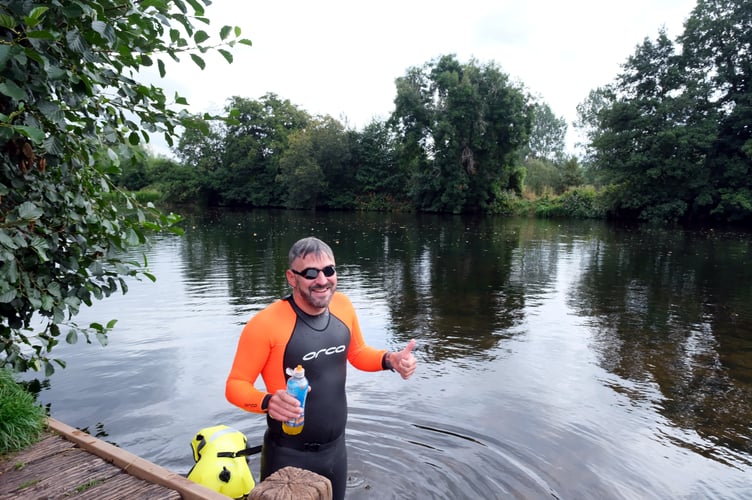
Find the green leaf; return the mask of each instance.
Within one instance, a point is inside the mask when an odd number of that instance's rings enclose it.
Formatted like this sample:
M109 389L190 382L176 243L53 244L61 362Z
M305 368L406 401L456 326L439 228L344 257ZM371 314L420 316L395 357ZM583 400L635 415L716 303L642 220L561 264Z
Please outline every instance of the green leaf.
M83 54L83 53L88 52L88 46L84 38L78 30L79 29L73 29L66 34L66 40L70 48L76 52Z
M12 130L30 139L37 144L41 143L44 139L45 135L44 131L40 129L35 127L23 126L12 126Z
M115 44L117 40L115 31L112 26L100 20L94 20L91 25L93 30L100 34L111 46Z
M43 213L42 209L32 202L27 201L18 206L19 219L28 220L34 220L40 217Z
M19 87L16 83L10 80L6 80L0 83L0 93L19 101L21 100L25 100L27 95L25 91Z
M78 335L76 330L74 329L70 329L66 337L66 342L69 344L76 344L78 340Z
M24 19L25 24L29 27L33 27L37 25L40 21L43 15L49 8L45 6L43 7L37 7L31 10L31 12Z
M38 256L41 262L46 262L50 260L47 254L48 246L46 239L38 236L34 236L31 241L30 246L35 252Z
M0 245L10 249L16 249L17 245L13 239L9 236L5 229L0 229Z
M44 30L36 30L34 31L28 31L26 35L29 39L42 40L56 40L57 38L54 33Z
M57 103L52 101L43 101L38 104L38 110L44 114L46 118L64 127L65 121L65 117L64 113Z
M221 28L220 33L220 39L223 41L227 39L232 30L232 26L226 25Z
M54 305L54 301L52 297L49 295L43 295L42 298L42 310L47 311L51 311Z
M142 243L142 239L132 228L128 228L127 233L127 244L130 246L136 246Z
M17 295L16 289L12 289L0 294L0 303L9 303L15 299Z
M210 38L208 34L204 31L200 30L195 33L194 38L194 42L198 45L202 44L204 42Z
M68 19L77 19L83 16L84 12L83 8L79 3L69 2L64 2L63 4L64 6L62 10L63 15Z
M44 140L42 144L46 151L51 155L56 156L61 156L64 152L64 147L61 140L56 136L51 135Z
M107 346L109 342L108 337L105 333L100 332L96 332L96 337L99 342L101 346L105 347Z
M8 44L0 44L0 69L4 68L9 58L10 54L10 45Z
M196 0L187 0L187 1L192 7L196 16L203 16L204 14L204 7Z
M164 78L166 74L166 70L164 62L160 59L158 59L157 62L160 77Z
M191 58L198 67L202 70L204 70L206 65L204 60L199 56L195 54L191 53L190 56Z
M58 282L53 282L48 285L48 286L47 290L50 295L59 300L62 298L61 290L60 285Z
M0 27L3 27L12 30L16 28L16 23L15 19L11 16L4 14L0 14Z
M228 51L224 49L218 49L218 51L225 59L228 63L232 64L233 62L233 55Z

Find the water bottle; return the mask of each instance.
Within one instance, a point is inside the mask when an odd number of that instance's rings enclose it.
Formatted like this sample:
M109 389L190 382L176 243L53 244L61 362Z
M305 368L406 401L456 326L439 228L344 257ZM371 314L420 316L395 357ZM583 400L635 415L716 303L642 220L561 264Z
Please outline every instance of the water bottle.
M302 431L304 424L304 414L305 402L308 391L308 381L305 375L305 370L300 364L294 370L287 367L286 372L289 376L287 384L287 393L297 398L300 402L300 406L303 411L298 418L283 422L282 426L283 432L289 435L294 435L298 434Z

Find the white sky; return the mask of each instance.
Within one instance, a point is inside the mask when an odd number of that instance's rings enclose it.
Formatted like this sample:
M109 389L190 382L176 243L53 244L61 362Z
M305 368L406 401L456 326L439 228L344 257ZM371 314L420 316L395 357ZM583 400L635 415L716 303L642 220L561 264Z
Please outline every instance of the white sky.
M569 128L568 143L571 150L576 139L571 123L576 117L576 106L587 98L589 91L612 81L627 58L646 37L654 39L663 26L672 40L683 32L683 24L696 4L695 0L572 0L568 1L546 0L464 0L451 2L414 0L367 2L338 0L300 1L215 0L205 13L212 23L206 31L214 38L224 24L240 26L243 36L252 40L253 47L238 45L233 49L234 63L229 65L220 57L205 56L207 68L202 72L186 56L179 65L168 67L167 78L157 83L172 95L175 90L188 99L191 113L221 110L230 96L257 99L269 91L313 114L329 115L360 129L374 118L384 119L393 111L394 79L404 75L409 67L420 66L444 54L455 54L462 64L474 57L480 63L496 62L502 71L547 102L555 114L566 119Z

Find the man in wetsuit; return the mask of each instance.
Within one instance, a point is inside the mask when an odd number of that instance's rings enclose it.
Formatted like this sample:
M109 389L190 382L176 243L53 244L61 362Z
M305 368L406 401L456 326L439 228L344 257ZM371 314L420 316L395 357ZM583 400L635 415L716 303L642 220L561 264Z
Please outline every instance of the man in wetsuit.
M248 321L241 334L233 364L226 385L226 398L233 404L247 411L267 414L267 428L263 442L260 477L262 481L272 473L286 466L303 468L329 478L332 484L334 499L344 499L347 477L347 459L344 435L347 417L345 385L348 360L356 368L366 371L394 370L407 380L415 371L416 360L412 353L415 341L411 340L402 351L394 352L376 349L365 344L353 306L346 296L336 291L337 277L333 252L327 244L316 238L310 237L299 240L290 248L286 278L292 289L291 295L268 306ZM301 364L311 387L305 406L305 420L302 433L292 436L283 434L281 423L298 417L302 411L297 399L287 394L285 369ZM253 385L260 373L267 391L260 391Z

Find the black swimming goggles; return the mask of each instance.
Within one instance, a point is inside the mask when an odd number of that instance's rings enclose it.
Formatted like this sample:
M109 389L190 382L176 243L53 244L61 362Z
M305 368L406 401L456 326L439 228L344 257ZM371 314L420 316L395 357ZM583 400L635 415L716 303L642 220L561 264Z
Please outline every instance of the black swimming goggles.
M318 276L319 272L323 272L324 276L328 278L334 275L336 271L334 265L330 265L320 269L311 267L298 271L294 269L291 269L292 272L309 280L315 280Z

